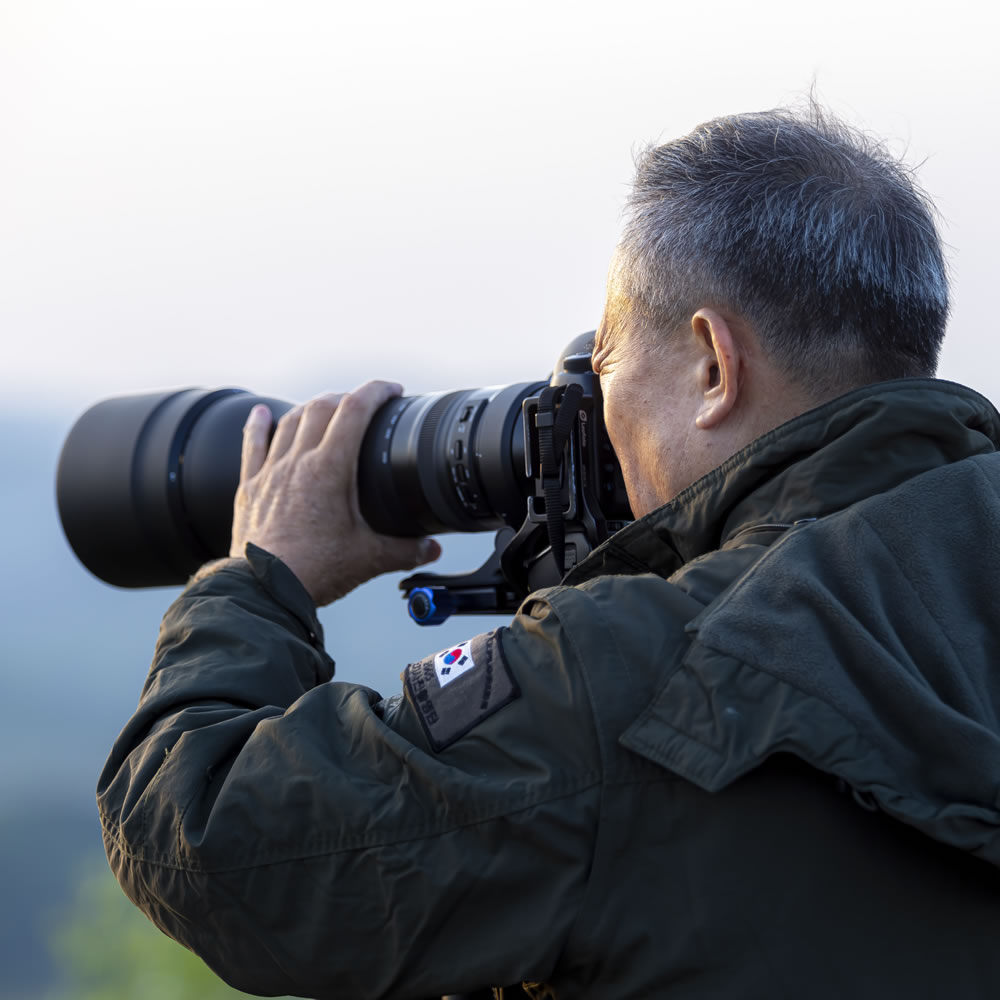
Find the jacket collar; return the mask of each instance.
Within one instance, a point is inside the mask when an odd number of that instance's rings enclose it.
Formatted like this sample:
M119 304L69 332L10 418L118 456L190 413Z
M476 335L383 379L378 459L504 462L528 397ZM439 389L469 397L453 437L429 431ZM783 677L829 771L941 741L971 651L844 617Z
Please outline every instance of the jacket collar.
M741 532L761 524L790 524L798 520L821 517L894 487L930 469L1000 448L1000 415L987 399L967 387L937 379L903 379L862 387L803 414L761 436L663 506L616 533L567 574L563 582L571 586L601 574L651 572L667 577L691 560L728 544Z

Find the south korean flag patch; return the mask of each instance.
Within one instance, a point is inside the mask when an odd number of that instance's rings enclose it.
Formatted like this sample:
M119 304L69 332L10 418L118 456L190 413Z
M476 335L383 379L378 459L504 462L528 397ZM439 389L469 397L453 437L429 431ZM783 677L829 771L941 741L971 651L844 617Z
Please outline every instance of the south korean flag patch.
M521 694L504 657L501 640L502 628L450 647L406 668L403 678L406 697L416 711L428 740L435 751L443 750Z
M474 669L475 663L471 649L471 639L455 647L442 651L434 656L434 666L438 681L442 688L470 669Z

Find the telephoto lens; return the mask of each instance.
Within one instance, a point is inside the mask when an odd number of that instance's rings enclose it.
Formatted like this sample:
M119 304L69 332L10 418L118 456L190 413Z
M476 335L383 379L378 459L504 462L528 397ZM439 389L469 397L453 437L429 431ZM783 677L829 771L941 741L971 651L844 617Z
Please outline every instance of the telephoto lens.
M84 566L103 581L126 589L181 584L205 562L229 553L234 495L238 484L243 424L255 403L266 403L277 421L293 404L236 389L184 390L117 397L97 403L79 418L64 444L57 471L57 502L66 538ZM546 382L528 382L491 389L474 389L392 399L376 413L361 447L358 467L361 512L371 526L382 533L401 536L480 531L523 521L529 482L525 472L521 402Z

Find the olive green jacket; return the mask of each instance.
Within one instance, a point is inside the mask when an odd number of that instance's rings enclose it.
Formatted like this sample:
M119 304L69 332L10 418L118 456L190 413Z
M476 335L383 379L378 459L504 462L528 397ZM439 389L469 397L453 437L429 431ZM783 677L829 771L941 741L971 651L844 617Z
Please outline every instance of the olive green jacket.
M1000 551L1000 415L971 389L932 380L903 380L860 389L769 432L667 505L613 536L555 588L530 596L509 626L406 668L401 697L335 681L312 603L285 565L260 550L194 580L167 613L139 707L113 748L97 790L109 861L127 894L167 933L202 956L224 978L246 992L321 997L425 997L524 980L537 996L617 998L996 998L1000 984Z

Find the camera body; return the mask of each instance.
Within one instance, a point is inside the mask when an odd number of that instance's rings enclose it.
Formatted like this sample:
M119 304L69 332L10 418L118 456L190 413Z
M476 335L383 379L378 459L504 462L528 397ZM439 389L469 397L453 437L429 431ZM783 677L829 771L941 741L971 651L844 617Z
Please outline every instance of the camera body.
M467 516L499 516L494 552L476 572L452 576L422 572L401 581L411 618L419 624L437 624L453 614L512 612L531 591L554 585L591 550L632 519L620 467L604 425L599 381L591 367L592 331L572 340L559 358L549 382L504 387L493 399L519 401L519 411L509 404L496 407L514 424L509 457L512 467L504 479L506 454L494 446L496 417L477 435L475 421L478 413L488 414L474 396L456 401L454 422L441 421L445 431L438 431L437 456L446 454L449 461L429 463L439 469L447 465L452 488ZM461 466L460 458L484 462L480 476ZM503 479L511 491L505 495L490 491L492 479ZM366 511L365 476L361 469L362 509ZM499 440L507 440L506 429Z
M494 552L478 570L462 575L418 574L401 582L411 617L419 624L437 624L452 614L510 612L534 589L552 584L631 517L620 469L604 427L599 382L591 367L593 332L576 337L562 353L549 380L392 399L375 414L362 443L358 467L360 512L375 530L394 536L496 530ZM98 403L79 418L64 443L57 474L57 501L66 537L83 564L98 577L122 588L182 584L203 562L229 554L233 497L238 484L242 427L251 406L264 401L278 419L292 404L234 389L190 390L121 397Z

